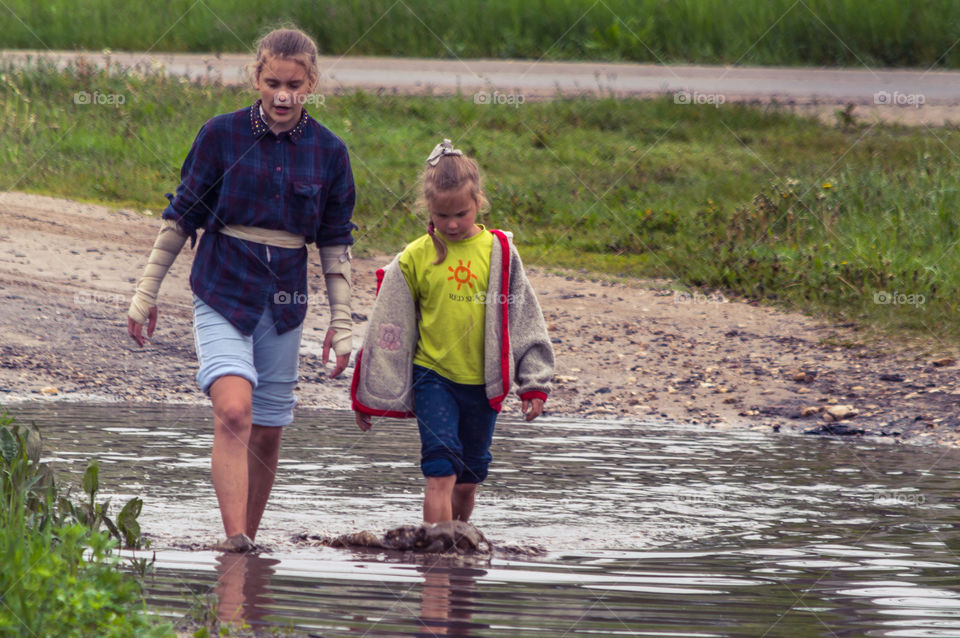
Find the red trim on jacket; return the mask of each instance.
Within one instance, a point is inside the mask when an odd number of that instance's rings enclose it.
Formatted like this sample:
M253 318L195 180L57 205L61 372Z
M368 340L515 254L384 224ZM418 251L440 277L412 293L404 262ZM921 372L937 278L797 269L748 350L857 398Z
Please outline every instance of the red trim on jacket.
M376 290L375 295L378 295L383 281L385 276L385 268L379 268L376 272Z
M360 379L361 363L363 350L360 349L356 357L354 373L351 382L351 386L352 410L373 416L397 418L410 418L416 416L413 412L382 410L373 409L360 403L357 398L357 391Z
M547 401L548 395L541 391L528 391L520 395L521 400L530 400L538 398L545 402Z
M511 257L508 239L504 233L496 228L489 231L499 240L502 251L502 259L500 297L497 301L497 305L501 308L502 333L500 358L501 364L501 372L503 384L502 389L502 394L489 400L489 405L498 412L500 412L503 401L509 393L510 387L509 362L510 354L508 305Z

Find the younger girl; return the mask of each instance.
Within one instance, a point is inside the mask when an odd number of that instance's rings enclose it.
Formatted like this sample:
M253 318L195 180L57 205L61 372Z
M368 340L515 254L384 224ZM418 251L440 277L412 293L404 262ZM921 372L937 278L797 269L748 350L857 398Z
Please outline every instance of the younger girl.
M318 82L317 49L313 40L299 30L276 30L260 39L253 78L260 97L252 106L213 118L201 128L182 167L180 186L162 216L163 224L129 310L128 333L139 345L144 345L143 324L147 325L146 336L152 336L157 320L156 298L162 279L189 236L192 246L203 229L189 281L194 294L194 332L199 365L196 381L212 400L214 415L212 477L227 538L219 547L226 550L249 551L253 544L277 468L282 427L292 422L298 371L298 351L307 303L307 243L319 247L332 316L321 356L326 363L331 347L337 356L333 377L345 370L351 350L350 263L353 224L354 184L346 147L342 141L306 113L302 106Z
M429 214L428 233L409 244L378 276L381 282L364 343L362 366L359 355L352 384L353 407L360 430L370 430L372 416L417 417L421 441L421 469L427 480L423 510L425 523L455 520L467 521L472 513L477 485L487 477L495 419L515 377L527 422L539 416L552 384L554 357L540 307L509 234L498 230L489 231L475 222L478 211L486 205L477 164L445 140L429 155L422 179L422 201Z

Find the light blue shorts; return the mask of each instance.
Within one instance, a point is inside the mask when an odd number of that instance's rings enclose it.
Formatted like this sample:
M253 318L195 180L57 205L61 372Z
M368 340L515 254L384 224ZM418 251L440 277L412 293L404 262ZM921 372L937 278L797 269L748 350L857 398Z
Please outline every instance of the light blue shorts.
M284 426L292 422L294 408L297 402L294 392L298 379L299 347L303 324L281 335L277 334L271 310L268 306L251 336L245 336L209 305L194 295L194 335L199 368L195 379L206 394L214 381L225 375L235 375L247 379L253 387L252 406L253 423L262 426Z

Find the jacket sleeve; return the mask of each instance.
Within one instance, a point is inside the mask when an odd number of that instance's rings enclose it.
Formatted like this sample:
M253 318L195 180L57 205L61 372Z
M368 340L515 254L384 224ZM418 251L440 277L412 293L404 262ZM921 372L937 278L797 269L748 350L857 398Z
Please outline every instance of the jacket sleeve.
M337 162L337 167L334 172L335 176L329 186L329 191L323 212L321 224L316 233L316 245L321 248L329 245L354 244L354 239L351 232L358 227L351 221L356 199L354 181L348 153L346 147L342 146Z
M208 218L213 215L216 207L222 178L216 136L208 122L200 130L181 168L181 181L176 190L176 196L168 193L169 204L162 214L162 218L175 221L183 232L191 239L191 246L196 242L197 230L204 227Z
M554 353L539 303L531 284L526 276L519 254L511 243L510 289L508 297L511 348L519 397L524 400L535 398L546 400L552 388L552 382L554 375Z
M362 349L358 356L351 388L353 410L367 414L400 418L413 416L412 361L418 338L416 308L407 283L396 258L384 271L383 277L367 328Z

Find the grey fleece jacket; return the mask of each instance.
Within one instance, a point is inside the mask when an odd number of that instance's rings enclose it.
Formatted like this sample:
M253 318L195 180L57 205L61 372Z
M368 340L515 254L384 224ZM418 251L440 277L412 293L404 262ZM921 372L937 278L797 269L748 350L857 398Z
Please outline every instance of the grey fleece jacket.
M485 304L484 363L485 389L491 407L498 411L515 381L521 399L546 398L551 390L554 371L554 355L540 306L512 240L512 234L493 229L494 239L489 268L488 290ZM412 362L418 342L418 308L400 267L398 254L378 275L380 281L378 293L362 348L357 358L351 389L354 410L378 416L409 417L414 415L412 379Z

